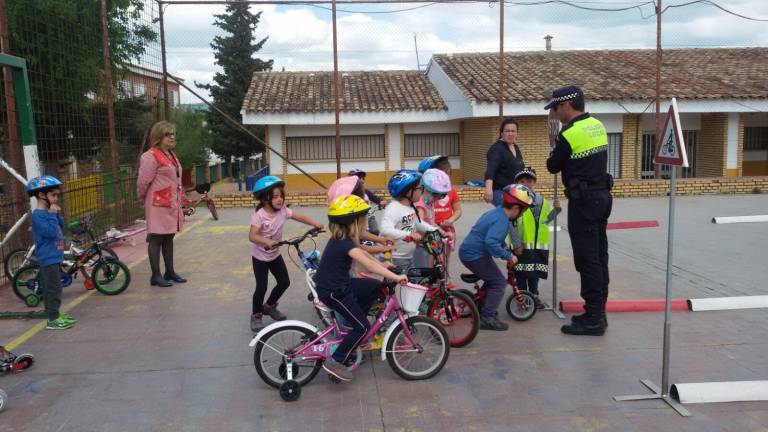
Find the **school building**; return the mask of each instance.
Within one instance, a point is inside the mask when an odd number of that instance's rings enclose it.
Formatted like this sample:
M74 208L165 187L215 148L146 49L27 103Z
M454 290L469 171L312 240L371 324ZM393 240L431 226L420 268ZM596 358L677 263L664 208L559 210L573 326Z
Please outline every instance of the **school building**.
M356 168L367 170L369 187L383 187L391 174L402 168L415 168L421 158L434 154L449 155L454 168L453 181L483 180L486 150L498 137L498 54L490 53L433 55L426 71L360 71L340 73L342 155L341 166L343 172ZM609 134L609 170L616 179L632 181L665 177L668 173L656 170L652 162L654 144L655 50L603 50L599 51L558 51L512 52L505 54L504 114L520 121L518 141L526 162L540 172L546 172L545 162L549 152L545 106L553 89L564 85L577 84L585 91L587 110L604 123ZM677 97L690 166L681 173L685 178L768 176L768 71L768 48L718 49L672 49L664 51L662 77L662 116L667 112L669 98ZM267 143L328 185L336 178L334 108L331 71L313 72L265 72L255 73L242 107L244 124L267 125ZM292 190L315 189L316 185L278 157L268 155L272 174L284 177Z

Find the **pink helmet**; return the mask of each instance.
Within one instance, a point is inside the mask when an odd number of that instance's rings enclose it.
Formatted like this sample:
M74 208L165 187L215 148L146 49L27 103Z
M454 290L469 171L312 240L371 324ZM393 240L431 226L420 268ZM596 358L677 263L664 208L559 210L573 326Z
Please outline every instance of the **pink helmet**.
M444 195L450 193L452 186L449 176L443 171L438 169L429 169L424 172L421 180L422 184L425 188L425 189L433 194L437 194Z
M333 183L328 190L327 195L328 206L337 198L344 195L352 195L357 185L360 180L356 175L349 176L340 178L333 182Z

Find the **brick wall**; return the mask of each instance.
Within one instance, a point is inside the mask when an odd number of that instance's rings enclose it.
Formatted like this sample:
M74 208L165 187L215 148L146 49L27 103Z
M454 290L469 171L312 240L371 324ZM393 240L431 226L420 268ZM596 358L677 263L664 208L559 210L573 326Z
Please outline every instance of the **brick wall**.
M621 179L640 179L641 144L642 133L639 129L639 115L624 114L623 119L623 132L621 148Z
M677 195L726 194L748 194L757 192L768 193L768 176L760 177L731 177L680 179L677 182ZM668 192L669 180L617 180L614 187L613 194L616 198L631 197L642 197L665 196ZM326 195L324 191L304 192L292 192L288 191L287 202L295 206L326 206ZM241 194L224 194L215 196L218 207L223 208L241 207L252 208L256 206L251 194L243 193ZM482 188L457 186L460 198L464 201L482 201ZM551 187L543 186L538 191L550 199L552 195ZM389 199L384 190L375 190L377 195ZM558 193L562 198L562 190Z
M728 113L713 113L711 114L701 114L701 120L702 128L699 135L699 153L697 163L697 176L702 177L719 177L724 175L727 147Z

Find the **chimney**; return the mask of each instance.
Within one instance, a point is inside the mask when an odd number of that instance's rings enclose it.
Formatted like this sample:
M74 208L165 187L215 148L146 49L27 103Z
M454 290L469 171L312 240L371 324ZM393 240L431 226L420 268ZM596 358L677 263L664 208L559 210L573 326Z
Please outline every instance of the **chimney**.
M546 51L551 51L552 49L552 44L551 42L554 36L548 35L544 37L544 38L546 42Z

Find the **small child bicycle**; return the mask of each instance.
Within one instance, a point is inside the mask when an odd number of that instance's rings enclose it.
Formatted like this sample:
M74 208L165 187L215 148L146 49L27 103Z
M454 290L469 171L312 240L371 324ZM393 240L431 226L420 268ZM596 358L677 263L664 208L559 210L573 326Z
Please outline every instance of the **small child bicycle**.
M309 297L326 327L321 330L311 324L296 320L279 321L264 328L251 341L249 346L254 348L254 364L259 375L267 384L280 390L281 397L286 401L297 401L301 394L301 386L308 384L320 371L323 361L330 357L347 332L337 324L332 310L319 301L314 286L313 276L317 265L316 250L307 255L300 251L298 245L305 239L311 236L311 231L298 238L280 243L293 246L298 252L306 271L308 285L311 291ZM362 362L362 346L372 340L393 314L398 318L390 323L383 338L381 356L400 377L409 380L419 380L431 378L442 369L448 358L450 347L448 335L437 320L417 315L420 304L429 288L410 283L404 284L389 283L384 285L386 293L385 306L377 315L373 324L357 348L355 362L351 367L356 368Z
M520 290L517 284L513 269L508 267L507 282L513 289L512 295L509 296L506 303L506 310L510 317L517 321L526 321L532 318L536 312L535 300L533 294L527 291ZM461 280L470 284L474 284L472 291L465 289L457 289L456 292L462 292L473 297L478 309L482 308L485 299L488 291L478 284L481 280L478 276L470 273L460 275Z
M30 354L26 354L16 355L6 349L2 346L0 346L0 375L9 374L17 374L31 367L34 363L34 357ZM8 405L8 395L0 388L0 412Z

